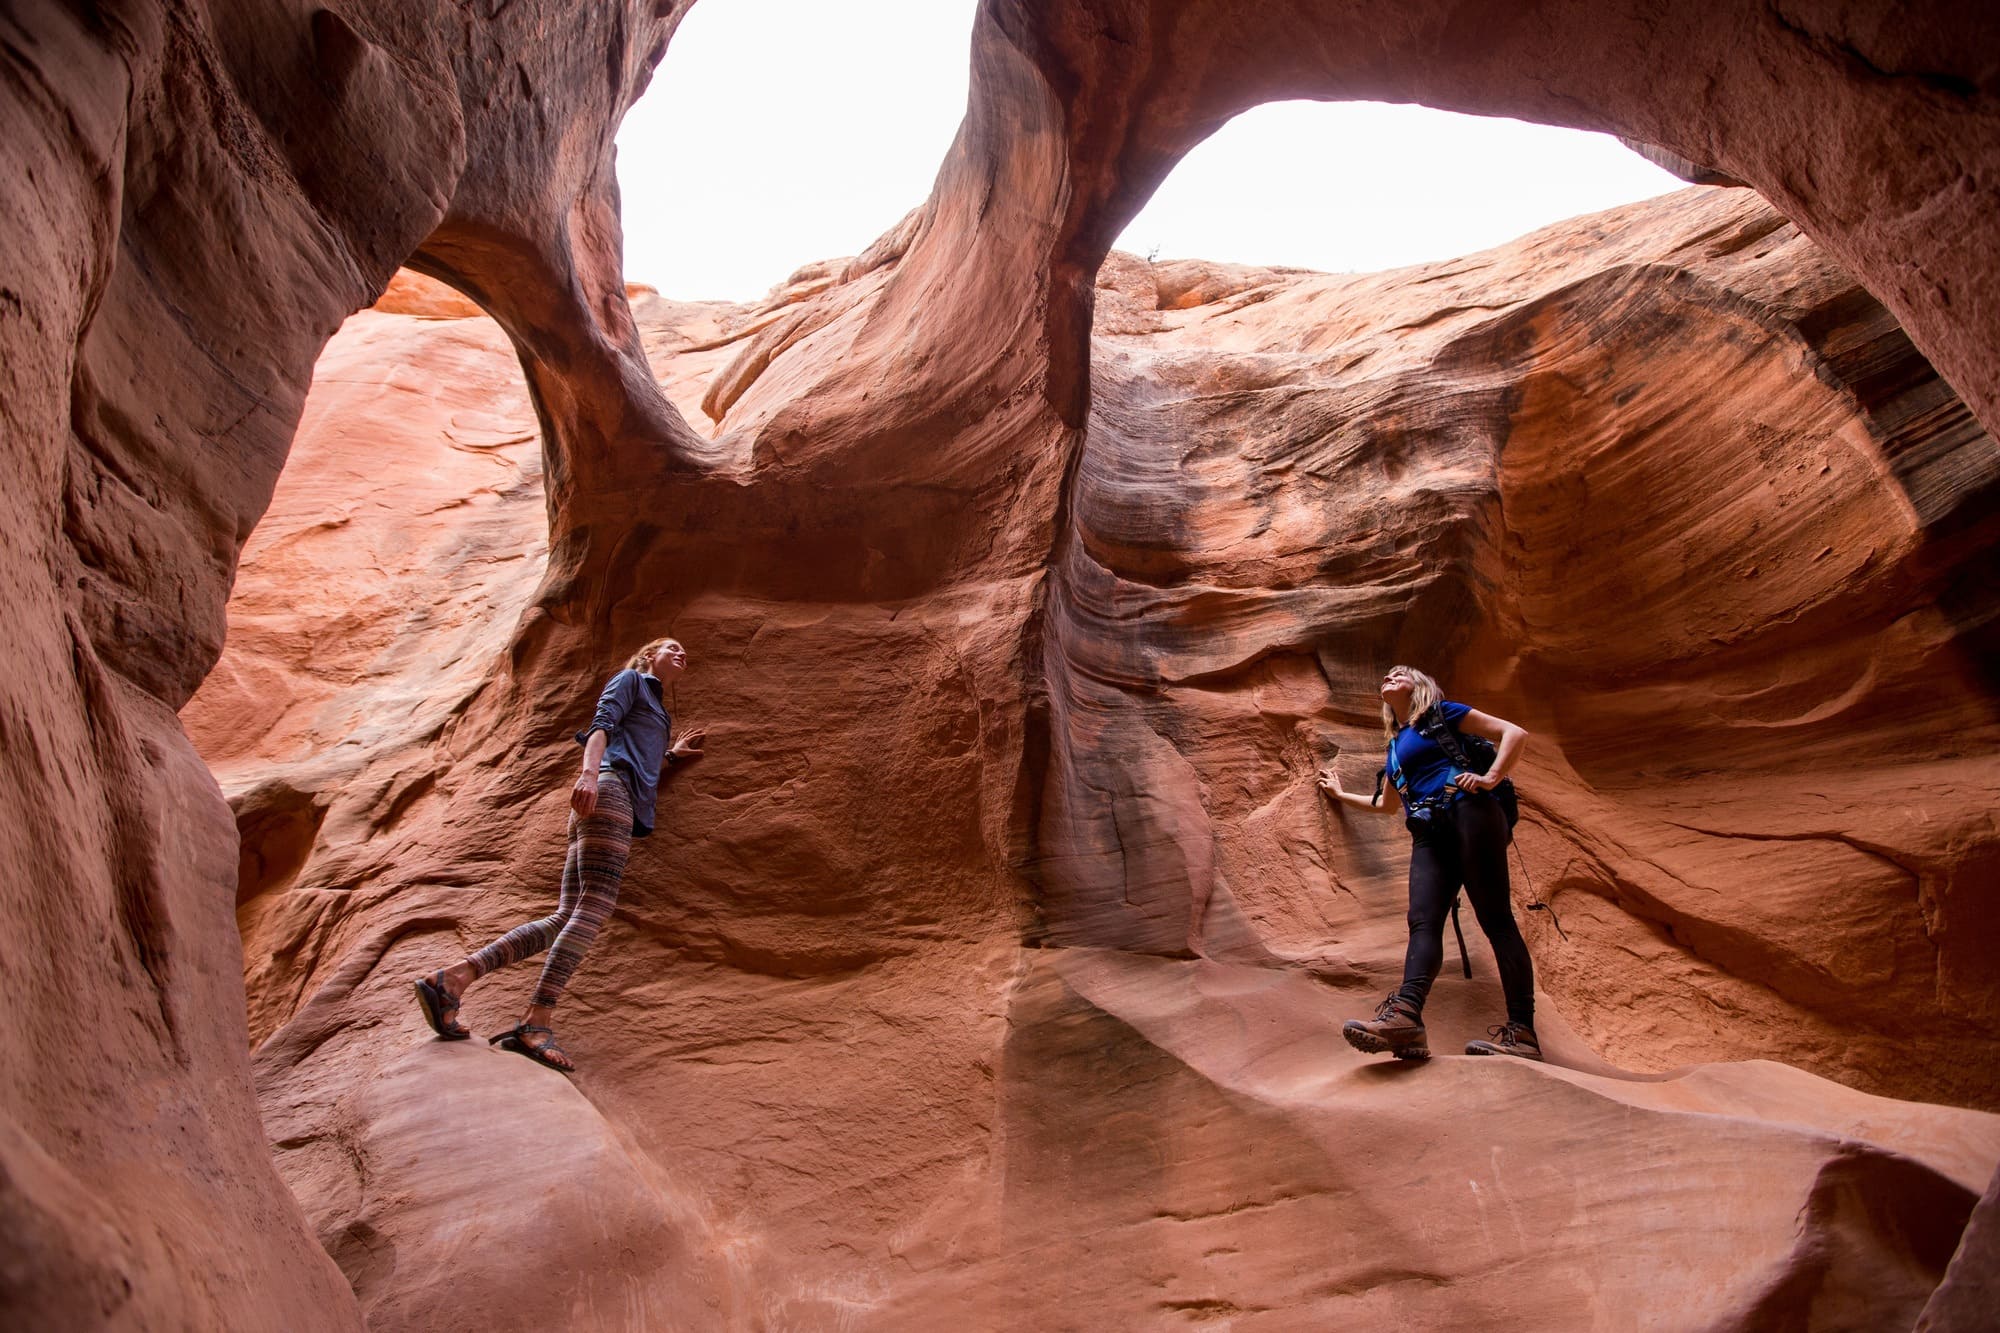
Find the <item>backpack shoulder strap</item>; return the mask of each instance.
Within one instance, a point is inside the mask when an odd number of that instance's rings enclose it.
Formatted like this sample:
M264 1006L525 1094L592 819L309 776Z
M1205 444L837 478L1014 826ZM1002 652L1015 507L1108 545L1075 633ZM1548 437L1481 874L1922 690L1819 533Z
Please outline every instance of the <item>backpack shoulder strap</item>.
M1444 717L1440 705L1434 705L1412 721L1411 725L1422 735L1444 750L1455 763L1458 759L1462 749L1453 729Z
M1469 770L1474 767L1455 727L1444 716L1440 705L1433 704L1414 724L1421 733L1440 747L1455 766Z

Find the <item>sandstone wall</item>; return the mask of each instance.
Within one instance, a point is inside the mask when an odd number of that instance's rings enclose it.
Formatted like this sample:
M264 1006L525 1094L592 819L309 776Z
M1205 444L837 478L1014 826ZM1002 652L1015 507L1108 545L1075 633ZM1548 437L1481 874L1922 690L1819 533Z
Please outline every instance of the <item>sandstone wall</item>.
M810 1129L773 1154L777 1207L810 1237L860 1207L888 1236L957 1236L934 1203L980 1172L989 1105L978 1066L1004 1020L984 1002L935 1002L935 968L869 969L919 945L957 952L956 976L1043 973L1012 951L1074 900L1042 886L1049 792L1031 775L1069 771L1078 740L1067 580L1042 574L1079 531L1062 505L1088 422L1093 282L1109 240L1186 147L1238 109L1275 96L1389 96L1614 130L1755 185L1884 303L1981 420L1995 421L1993 20L1975 7L1691 7L1261 6L1102 0L988 4L973 39L974 96L931 200L850 293L771 336L738 370L724 433L705 442L656 388L619 282L610 136L688 3L302 8L239 0L168 6L136 1L81 10L35 2L7 12L0 376L11 486L2 510L9 633L5 817L7 974L28 979L9 1033L5 1139L8 1310L33 1323L353 1325L355 1311L259 1152L226 904L242 879L225 809L173 715L216 660L234 561L269 500L322 342L406 260L479 300L520 358L544 453L548 568L508 639L504 663L437 732L435 774L343 812L275 792L267 808L292 841L258 873L284 883L311 829L423 827L460 803L515 815L468 864L529 869L573 683L662 617L713 643L721 665L774 651L767 637L730 638L751 604L786 608L789 732L839 716L846 739L807 755L867 797L863 832L802 809L767 840L710 813L762 865L792 849L858 890L818 911L752 910L721 881L697 893L700 947L802 985L771 1013L772 1028L858 1014L863 1045L889 1030L946 1032L940 1065L898 1061L897 1106L948 1108L922 1161L822 1068L765 1072L775 1085L821 1088L843 1138L873 1151L854 1191L828 1198ZM1895 660L1992 661L1992 486L1983 434L1878 429L1915 517ZM1886 887L1905 871L1940 946L1940 1012L1977 1014L1980 976L1958 977L1950 943L1992 928L1964 879L1987 845L1947 818L1932 859L1891 870L1908 828L1868 826L1844 851L1802 812L1805 848ZM1698 810L1688 852L1639 893L1593 883L1611 934L1685 921L1693 950L1726 970L1772 959L1776 995L1751 1013L1838 1008L1814 960L1720 933L1675 885L1700 887L1713 840L1746 832ZM482 918L413 916L405 929L363 909L325 955L342 960L262 1048L264 1071L303 1068L312 1042L360 1041L345 990L389 986L396 933L475 930ZM826 703L825 662L858 641L917 693L948 681L970 701L942 737L917 737L921 716L848 717ZM754 1317L773 1291L725 1215L692 1289ZM1854 643L1815 680L1878 717L1908 706L1927 727L1960 706L1874 692ZM1560 512L1562 468L1537 458L1532 422L1560 399L1538 399L1500 497ZM1139 843L1133 854L1171 916L1191 849ZM730 799L765 805L798 751L738 742L757 761ZM881 1296L833 1262L799 1300L832 1312ZM1767 723L1775 697L1754 673L1692 685ZM832 1005L811 987L856 965L903 1000ZM1640 701L1593 689L1577 735L1617 736ZM694 1235L657 1180L635 1165L624 1198ZM876 901L918 876L945 886L884 926ZM725 1154L668 1194L710 1201L738 1162ZM794 531L817 535L785 570L762 554ZM1616 793L1621 780L1579 750L1578 781ZM1924 404L1872 389L1862 400L1919 420ZM351 1243L378 1257L409 1215ZM1821 355L1833 366L1880 343L1863 335ZM1524 606L1559 602L1521 565ZM1593 812L1549 809L1548 828L1585 828ZM356 862L388 856L394 835L356 845ZM509 522L517 508L496 488L485 518ZM266 1111L281 1144L293 1113L274 1100ZM1821 586L1791 577L1771 609ZM255 1002L258 1032L291 1007ZM924 857L889 863L916 829ZM1851 498L1843 524L1875 521Z
M1200 305L1144 315L1190 275L1110 264L1099 299L1115 321L1095 360L1092 425L1053 578L1063 651L1051 685L1083 719L1058 757L1079 797L1058 822L1058 939L1166 951L1237 938L1239 909L1294 951L1327 930L1309 902L1322 878L1369 881L1374 863L1322 851L1360 832L1310 799L1311 768L1342 753L1349 783L1365 782L1381 763L1372 684L1391 660L1436 664L1449 687L1535 730L1521 873L1584 924L1565 942L1543 915L1530 924L1547 976L1600 1051L1635 1069L1728 1055L1773 1055L1892 1094L1992 1106L1994 992L1983 961L1991 947L1995 718L1981 668L1938 603L1961 576L1926 538L1923 482L1909 460L1947 441L1961 464L2000 453L1881 311L1793 228L1744 195L1691 192L1411 276L1330 280L1250 271L1202 278ZM1139 894L1130 871L1134 844L1168 849Z
M234 564L277 480L321 344L407 260L451 269L511 322L524 357L555 356L579 382L641 357L602 323L622 304L610 139L624 107L641 89L684 5L598 5L553 29L533 7L368 5L335 10L232 0L168 5L138 1L81 7L27 2L0 15L0 166L8 183L0 222L0 414L9 482L2 508L7 634L4 857L5 974L23 980L1 1047L14 1074L1 1097L7 1316L26 1327L356 1327L356 1305L267 1161L245 1055L240 950L229 913L237 856L228 808L174 717L220 653ZM665 401L637 374L618 416L635 426Z
M1916 1317L2000 1148L2000 1120L1918 1102L1991 1103L1999 1057L1980 903L1999 768L1989 699L1942 618L1902 457L1920 436L1992 445L1877 304L1753 194L1695 189L1416 271L1342 278L1112 256L1098 277L1091 416L1067 478L962 501L954 578L927 588L897 577L907 555L871 543L909 496L840 471L837 452L729 460L727 490L689 479L635 498L649 531L614 605L633 637L672 631L694 655L670 705L711 734L710 756L676 773L561 1024L585 1070L571 1087L510 1057L427 1041L407 981L547 906L558 869L564 792L597 672L528 704L509 626L535 622L540 526L527 408L494 325L406 295L353 319L324 355L291 466L242 564L229 651L183 717L235 804L245 847L240 901L257 1068L280 1166L377 1327L425 1327L455 1308L507 1326L590 1317L618 1290L630 1309L611 1321L927 1325L942 1306L991 1324L1219 1317L1393 1322L1451 1315L1528 1328L1622 1320L1747 1326L1815 1302L1871 1320ZM1521 1072L1453 1061L1391 1079L1336 1036L1401 971L1404 835L1332 810L1311 787L1320 762L1365 785L1378 759L1373 681L1398 656L1431 662L1465 695L1536 730L1517 869L1565 923L1523 913L1541 973L1544 1037L1564 1068ZM835 341L902 273L895 247L747 309L639 299L641 337L684 411L736 384L713 448L853 352ZM1433 1026L1460 1042L1500 1015L1491 959L1475 940L1475 981L1442 980ZM465 1012L479 1032L506 1026L533 981L527 968L481 985ZM561 1282L507 1264L521 1245L553 1255ZM801 462L842 492L834 509L790 479ZM478 1246L435 1238L458 1211L479 1217ZM568 1211L578 1194L612 1201L581 1236ZM1493 1234L1480 1190L1499 1191L1515 1230ZM835 514L878 506L870 526L842 531Z

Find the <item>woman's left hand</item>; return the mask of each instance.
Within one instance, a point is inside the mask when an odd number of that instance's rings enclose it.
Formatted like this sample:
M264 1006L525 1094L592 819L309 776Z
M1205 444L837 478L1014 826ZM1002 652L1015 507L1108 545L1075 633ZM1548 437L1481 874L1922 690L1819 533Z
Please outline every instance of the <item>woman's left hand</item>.
M1454 777L1453 782L1460 790L1470 793L1487 791L1498 785L1498 779L1468 771L1459 773Z
M698 757L702 754L700 743L705 739L706 729L695 729L686 733L674 742L670 752L675 759L684 759Z

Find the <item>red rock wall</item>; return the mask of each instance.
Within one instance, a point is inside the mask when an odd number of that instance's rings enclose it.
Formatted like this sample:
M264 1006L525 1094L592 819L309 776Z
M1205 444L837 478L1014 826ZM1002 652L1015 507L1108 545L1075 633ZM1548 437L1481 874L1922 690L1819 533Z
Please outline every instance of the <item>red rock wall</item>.
M1588 923L1567 943L1540 917L1530 925L1551 988L1577 987L1570 1011L1602 1052L1635 1069L1728 1055L1781 1057L1882 1092L1991 1106L1996 1078L1987 890L1999 852L1986 818L2000 781L1991 697L1942 600L1962 576L1925 537L1921 480L1900 464L1930 440L1994 460L1994 442L1931 375L1892 322L1791 227L1745 196L1689 194L1406 278L1334 281L1242 272L1202 305L1143 318L1157 281L1128 261L1100 294L1126 332L1099 340L1089 440L1055 569L1062 666L1051 687L1077 720L1057 763L1076 805L1050 812L1057 940L1169 952L1239 939L1236 911L1276 921L1288 953L1327 933L1318 912L1287 922L1329 869L1338 881L1375 879L1372 861L1322 857L1361 830L1311 801L1310 769L1339 752L1350 783L1370 778L1381 760L1372 683L1391 660L1429 662L1451 688L1534 729L1523 845L1527 880ZM1159 849L1136 892L1133 845ZM1294 786L1280 800L1267 775L1287 768Z
M730 487L670 482L633 503L656 517L614 605L694 652L672 706L712 732L711 756L676 774L561 1025L586 1069L572 1088L504 1056L424 1041L406 979L547 907L585 682L532 707L504 628L536 616L539 523L525 409L494 327L412 294L353 319L325 354L291 466L243 562L230 652L183 716L232 795L245 836L242 906L258 1070L280 1166L377 1327L426 1327L455 1307L504 1323L550 1319L611 1288L635 1292L632 1322L928 1321L940 1305L991 1320L1135 1322L1191 1309L1377 1322L1474 1308L1518 1326L1576 1326L1604 1305L1739 1327L1816 1300L1879 1319L1916 1317L2000 1148L1993 1116L1865 1096L1766 1062L1784 1061L1890 1096L1989 1103L1997 1043L1973 956L1992 941L1964 918L1996 774L1983 694L1922 596L1950 573L1922 570L1890 397L1842 377L1835 353L1928 405L1925 432L1985 439L1876 304L1751 194L1707 190L1606 214L1441 266L1357 279L1112 258L1098 279L1092 413L1075 470L1059 485L967 500L957 578L928 589L891 581L908 555L870 544L859 562L790 469L816 467L894 533L897 492L842 475L833 442L789 458L726 458L739 429L846 359L900 259L797 287L756 310L640 299L637 320L663 383L688 412L719 381L740 385L715 445ZM1535 727L1520 864L1568 930L1528 915L1556 1073L1444 1062L1393 1087L1337 1040L1337 1023L1392 983L1403 951L1401 831L1330 811L1310 775L1333 757L1360 783L1375 766L1374 676L1394 656L1428 659L1477 700ZM490 1257L436 1246L443 1197L564 1267L553 1294ZM1461 1042L1499 1014L1491 961L1475 939L1475 983L1443 980L1433 1022ZM627 1249L601 1252L544 1205L581 1191L608 1199ZM1989 751L1959 759L1922 805L1894 799L1924 748L1957 732ZM527 969L472 993L474 1028L503 1027L531 981ZM566 1126L525 1197L508 1166L530 1124ZM1670 1216L1615 1183L1676 1161ZM1504 1242L1480 1229L1480 1189L1502 1190L1524 1233ZM1666 1254L1715 1278L1699 1291L1659 1281L1630 1254ZM1882 863L1934 866L1930 918ZM1404 1176L1342 1146L1374 1136L1416 1157ZM1419 1183L1491 1151L1466 1198ZM1493 1275L1526 1261L1543 1279L1526 1293ZM1815 1258L1836 1235L1865 1278ZM1363 1216L1395 1233L1392 1279ZM1483 1129L1458 1143L1451 1118L1479 1105ZM1002 522L1052 549L1042 572ZM437 1097L467 1143L417 1113Z
M1075 893L1048 871L1067 781L1093 725L1151 747L1134 757L1172 768L1118 694L1099 718L1080 710L1073 609L1089 585L1043 572L1089 530L1065 504L1087 422L1093 280L1109 240L1188 145L1236 110L1275 96L1388 96L1614 130L1756 185L1880 299L1985 423L1996 420L1992 20L1971 6L1924 6L1877 18L1830 5L1751 11L1569 5L1259 8L1193 3L990 4L980 18L968 120L894 266L767 343L762 374L730 395L729 430L705 444L655 388L619 282L610 135L687 4L633 5L288 9L237 0L171 8L136 2L76 12L40 3L8 12L0 408L15 483L0 509L10 640L5 754L8 974L31 978L9 1031L6 1156L8 1244L32 1259L6 1296L25 1323L352 1325L355 1312L257 1151L225 900L240 876L225 810L173 716L216 659L232 567L271 494L321 343L406 260L480 300L520 357L545 453L549 566L484 684L441 724L413 702L338 781L265 804L284 836L251 881L304 889L253 1012L270 1129L310 1218L383 1325L425 1322L452 1291L418 1283L427 1244L466 1264L495 1254L411 1207L460 1175L353 1208L353 1163L439 1144L425 1074L364 1082L407 956L486 928L538 896L573 684L660 622L712 645L713 715L759 717L684 828L727 874L661 857L687 887L626 952L644 977L709 977L714 1004L683 1003L666 1049L576 1019L606 1075L683 1050L675 1096L572 1121L666 1275L634 1288L631 1263L577 1251L578 1286L476 1286L496 1312L584 1319L608 1291L645 1292L633 1315L785 1322L865 1309L917 1323L926 1293L1028 1290L1045 1312L1067 1297L1029 1236L1084 1238L1120 1219L1106 1262L1150 1254L1199 1274L1191 1241L1157 1242L1179 1216L1235 1208L1245 1163L1224 1153L1215 1193L1156 1211L1184 1120L1143 1099L1079 1105L1082 1123L1118 1123L1131 1169L1104 1172L1110 1211L1057 1211L1026 1182L1072 1177L1078 1125L1039 1100L999 1121L993 1096L1046 1077L1033 1043L1117 1012L1107 1075L1166 1050L1236 1106L1297 1098L1181 1044L1085 966L1013 943L1117 920L1105 942L1157 949L1183 916L1210 949L1251 948L1204 877L1191 778L1135 802L1175 839L1134 841L1138 911L1094 906L1096 834L1082 829ZM1991 660L1991 441L1956 418L1924 430L1937 390L1869 381L1879 339L1832 309L1804 339L1857 398L1915 519L1885 528L1895 588L1862 581L1855 617L1901 639L1876 652L1853 640L1777 686L1742 662L1685 682L1753 740L1806 698L1855 700L1873 738L1921 737L1995 691L1951 664ZM1754 1323L1763 1300L1856 1299L1813 1254L1769 1248L1800 1207L1859 1244L1897 1311L1936 1276L1938 1238L1842 1200L1899 1197L1951 1217L1984 1139L1927 1123L1923 1185L1800 1146L1740 1235L1746 1275L1703 1308ZM1742 1011L1859 1078L1892 1052L1840 1054L1814 1025L1872 1022L1806 947L1733 936L1700 906L1718 840L1751 841L1709 807L1663 821L1637 853L1666 863L1645 885L1566 883L1618 935L1748 972L1770 963L1777 985ZM1794 895L1819 855L1884 902L1903 871L1936 944L1941 1021L1984 1023L1982 838L1976 765L1914 830L1883 815L1857 833L1799 814L1800 850L1775 876ZM1550 681L1546 648L1472 686L1586 702L1576 736L1618 737L1646 702L1594 678ZM1560 415L1561 398L1530 399L1498 468L1501 501L1559 507L1566 472L1533 423ZM1772 658L1827 585L1789 574L1733 651ZM1231 1295L1170 1289L1156 1314L1248 1309L1273 1298L1220 1240L1205 1250ZM1533 565L1499 566L1446 504L1424 533L1466 532L1463 566L1547 609L1562 599ZM1365 1314L1404 1300L1359 1251L1350 1276L1292 1297ZM856 715L827 667L860 644L903 706ZM1418 1265L1412 1290L1451 1293L1502 1255L1447 1235L1462 1270ZM1020 974L1020 1006L1051 1005L996 1064L1005 976ZM1580 748L1577 779L1628 812L1635 783ZM842 1259L855 1236L929 1278L887 1294L878 1262ZM319 846L345 849L340 910L312 906ZM1927 975L1923 953L1866 959L1864 990ZM1242 973L1164 962L1195 989L1256 987ZM578 1247L588 1230L547 1209L517 1221ZM1251 1011L1193 1007L1190 1030L1231 1032ZM1609 1000L1624 980L1578 968L1563 985ZM1877 522L1865 494L1839 491L1843 531ZM1549 831L1602 826L1597 811L1549 805ZM774 866L805 891L770 898L745 885ZM1810 393L1765 366L1745 373L1810 408ZM504 1180L521 1144L499 1133L486 1180ZM338 727L340 701L321 720L287 725L299 745ZM1472 648L1408 643L1462 670ZM780 1113L726 1119L742 1091ZM848 1050L893 1057L855 1081ZM1760 752L1705 739L1710 764ZM1461 486L1467 504L1495 488L1490 467ZM434 613L477 619L479 604L445 597ZM1587 1283L1555 1312L1581 1322ZM1630 387L1584 357L1590 383Z
M203 4L14 5L2 19L5 205L0 211L0 419L10 481L3 508L8 636L4 814L0 818L6 975L24 979L5 1037L4 1238L13 1255L0 1304L20 1327L356 1327L354 1300L268 1163L245 1058L241 956L229 911L238 858L228 810L174 716L217 659L236 556L270 498L322 343L408 259L452 271L506 317L527 357L555 356L575 379L624 383L606 362L640 360L634 339L618 340L619 273L610 137L685 5L598 5L550 29L539 9L382 5L331 10L218 0ZM618 416L635 423L666 408L643 375L631 375Z

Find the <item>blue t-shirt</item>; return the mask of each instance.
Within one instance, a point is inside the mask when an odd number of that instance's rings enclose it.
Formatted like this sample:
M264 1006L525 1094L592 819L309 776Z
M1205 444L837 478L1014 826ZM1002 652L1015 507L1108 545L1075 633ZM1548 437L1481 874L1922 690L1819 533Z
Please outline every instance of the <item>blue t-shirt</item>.
M1402 780L1398 785L1406 806L1440 798L1456 799L1456 790L1450 787L1451 780L1459 771L1443 749L1412 726L1406 725L1397 734L1390 747L1394 759L1388 766L1392 779L1400 765ZM1444 701L1437 706L1446 722L1454 727L1472 709L1460 703Z

